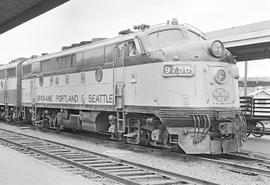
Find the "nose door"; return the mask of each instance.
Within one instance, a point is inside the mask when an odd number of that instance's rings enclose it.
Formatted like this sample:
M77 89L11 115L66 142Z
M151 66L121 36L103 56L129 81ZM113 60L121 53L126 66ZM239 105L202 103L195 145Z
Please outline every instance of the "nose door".
M124 85L125 87L124 80L124 61L127 55L127 45L125 44L119 44L121 45L117 45L114 49L114 74L113 72L114 80L113 86L114 90L114 104L115 108L119 108L122 109L124 105Z
M37 76L35 75L33 75L31 80L30 89L30 101L32 105L32 109L31 114L33 123L36 119L36 104L35 106L36 102L36 86Z
M120 44L115 47L114 52L114 69L113 67L114 73L113 72L114 80L113 86L114 98L114 107L116 112L117 128L118 132L121 133L125 133L126 124L126 120L124 106L124 94L125 90L124 75L125 70L124 67L124 62L127 56L127 45L125 44Z
M7 88L8 82L8 78L5 78L4 85L4 97L5 111L5 115L7 118L8 114L8 97Z
M209 70L210 90L210 99L212 103L212 104L219 105L229 105L235 102L234 91L235 93L235 91L232 79L229 68L225 66L209 66Z
M35 96L36 82L36 77L37 76L33 75L31 80L30 89L30 98L31 104L34 104L35 102Z

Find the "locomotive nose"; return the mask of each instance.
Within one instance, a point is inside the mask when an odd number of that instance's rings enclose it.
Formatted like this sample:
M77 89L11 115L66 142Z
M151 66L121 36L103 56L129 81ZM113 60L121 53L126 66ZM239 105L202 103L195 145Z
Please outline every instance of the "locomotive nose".
M164 57L165 61L201 61L218 62L216 61L224 62L228 62L232 63L234 62L234 58L233 57L229 51L225 49L224 45L221 41L217 40L213 41L199 41L195 41L177 44L172 46L164 47L160 53Z

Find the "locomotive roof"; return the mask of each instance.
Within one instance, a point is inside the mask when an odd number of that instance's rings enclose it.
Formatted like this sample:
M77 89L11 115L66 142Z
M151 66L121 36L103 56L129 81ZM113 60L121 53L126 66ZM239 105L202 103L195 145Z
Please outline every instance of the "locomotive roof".
M155 32L159 30L165 29L176 28L182 28L186 26L184 25L172 25L162 24L164 25L159 25L143 30L145 31L140 31L131 33L124 35L119 35L113 38L110 38L99 41L92 43L76 47L50 54L42 56L38 56L37 58L31 58L27 60L22 64L25 65L52 58L57 57L68 55L83 51L89 49L98 47L108 45L114 44L118 42L122 42L126 40L129 40L134 38L138 35L147 35L150 33Z
M48 59L60 56L63 56L79 52L89 49L107 45L109 45L113 44L117 42L121 42L127 40L135 38L135 37L138 33L139 32L135 32L125 35L120 35L116 37L112 38L106 39L92 43L76 47L61 51L54 53L49 54L44 56L39 56L36 58L31 58L24 62L23 65L25 65L39 61Z
M0 70L6 69L10 68L15 67L20 63L26 60L21 60L23 61L9 63L7 64L0 65Z

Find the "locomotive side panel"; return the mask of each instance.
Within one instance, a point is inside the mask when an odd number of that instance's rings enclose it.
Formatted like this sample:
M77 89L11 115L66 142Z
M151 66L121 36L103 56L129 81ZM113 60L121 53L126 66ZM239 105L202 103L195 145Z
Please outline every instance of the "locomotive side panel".
M126 67L125 72L127 77L126 82L126 92L125 103L130 106L135 105L133 106L160 107L185 107L190 105L189 99L194 100L195 95L195 91L192 90L195 88L195 79L193 78L181 77L183 78L164 78L162 73L162 69L163 63L158 63L148 64Z
M86 110L94 110L99 108L94 105L105 106L112 106L113 102L113 82L112 84L113 76L113 69L103 69L103 76L101 82L97 82L95 76L95 70L78 73L71 73L63 75L55 75L43 77L43 83L42 87L38 81L34 82L36 86L35 91L36 102L38 106L43 107L51 107L75 109Z
M28 107L31 106L32 103L31 98L31 83L32 79L23 79L22 82L22 87L21 91L22 95L21 98L22 96L21 100L22 98L21 102L22 100L22 106Z
M84 97L85 105L89 107L91 111L92 110L97 110L101 109L106 110L113 110L114 98L114 82L115 76L114 78L115 73L113 68L108 68L102 69L101 65L94 70L87 73L86 78L85 92Z
M4 105L5 103L5 79L4 78L0 80L0 105Z

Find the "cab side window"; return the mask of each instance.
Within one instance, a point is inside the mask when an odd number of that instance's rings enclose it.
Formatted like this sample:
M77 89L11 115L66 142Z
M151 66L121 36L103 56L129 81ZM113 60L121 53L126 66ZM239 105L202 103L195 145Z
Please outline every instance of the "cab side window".
M105 63L112 63L113 61L113 51L115 47L115 45L109 45L111 46L106 46L105 49Z
M117 64L118 65L122 65L125 60L127 57L128 53L127 50L128 52L127 44L125 43L121 43L115 47L114 52L114 59Z
M32 70L32 65L30 64L23 66L23 74L24 76L30 74L31 74Z
M7 69L7 76L8 78L12 77L16 77L16 68L14 67L15 68L11 68Z
M4 70L1 70L0 73L0 79L4 79Z
M133 56L138 55L138 52L134 41L129 41L128 44L128 50L129 56Z

